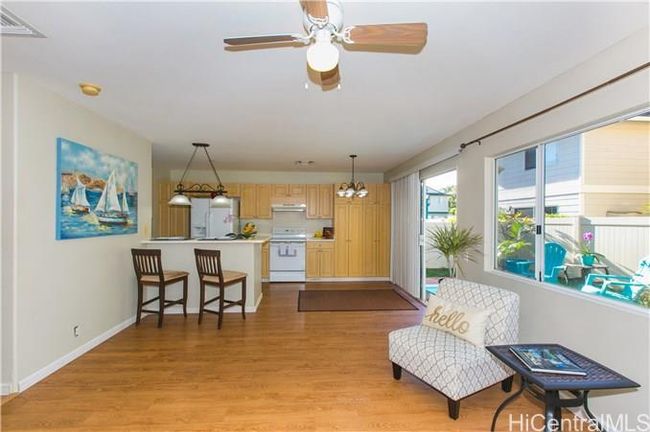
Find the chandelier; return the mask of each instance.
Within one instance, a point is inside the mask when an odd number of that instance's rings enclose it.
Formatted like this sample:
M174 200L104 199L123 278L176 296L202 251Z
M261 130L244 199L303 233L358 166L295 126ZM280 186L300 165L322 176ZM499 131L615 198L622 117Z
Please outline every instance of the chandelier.
M355 182L354 162L357 155L349 155L352 161L352 175L350 183L342 183L337 191L337 195L340 197L350 198L357 197L362 198L368 196L368 191L365 186L363 182Z
M185 194L202 195L210 195L211 199L210 207L229 207L231 200L224 195L227 193L214 166L211 158L207 150L210 144L200 143L191 143L195 148L187 164L179 182L174 190L174 194L167 204L174 206L192 206L191 199ZM203 148L209 163L218 183L216 189L208 184L194 184L188 188L184 187L183 182L193 160L199 148Z

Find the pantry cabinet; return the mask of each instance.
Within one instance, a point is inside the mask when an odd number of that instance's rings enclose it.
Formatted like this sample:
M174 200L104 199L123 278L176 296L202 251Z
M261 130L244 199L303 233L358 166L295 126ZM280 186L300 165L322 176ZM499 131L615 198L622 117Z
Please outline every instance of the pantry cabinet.
M388 277L390 273L390 223L391 209L389 184L371 184L366 186L370 192L366 198L336 199L334 220L335 232L335 273L337 277Z
M362 241L363 207L359 201L351 201L347 203L335 205L335 275L339 277L358 277L363 275L362 246Z

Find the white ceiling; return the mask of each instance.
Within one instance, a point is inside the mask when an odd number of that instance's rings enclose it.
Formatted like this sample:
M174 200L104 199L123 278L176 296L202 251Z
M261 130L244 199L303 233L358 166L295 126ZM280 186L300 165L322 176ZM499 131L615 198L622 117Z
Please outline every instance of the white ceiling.
M497 109L634 32L648 26L648 3L515 3L392 3L344 2L344 25L357 24L425 21L429 26L428 43L419 55L341 51L342 89L325 92L311 82L306 90L305 48L280 48L231 52L224 50L222 39L227 36L293 32L301 31L301 11L297 1L253 3L157 3L3 2L6 6L46 35L47 39L2 38L3 70L33 75L54 90L152 140L155 160L169 168L183 168L194 140L212 143L211 153L220 169L291 170L296 159L317 161L314 171L348 170L348 153L357 153L359 171L385 171ZM105 88L99 98L82 97L76 84L81 81L96 82Z

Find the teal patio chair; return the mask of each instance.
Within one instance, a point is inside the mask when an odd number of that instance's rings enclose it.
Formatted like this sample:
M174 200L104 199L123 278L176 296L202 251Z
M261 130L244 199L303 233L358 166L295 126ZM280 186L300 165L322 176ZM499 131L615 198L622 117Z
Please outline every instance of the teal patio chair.
M600 274L602 273L591 273L587 275L584 286L581 289L582 292L601 295L627 301L634 301L637 295L643 288L650 287L650 256L647 256L640 261L636 274L631 276ZM603 283L599 286L596 284L599 280Z
M546 282L557 283L559 274L565 270L564 262L567 252L565 248L559 244L554 242L547 242L544 249L545 253L544 258L544 281ZM518 269L517 273L530 278L534 278L534 273L531 269L535 262L531 260L516 263Z

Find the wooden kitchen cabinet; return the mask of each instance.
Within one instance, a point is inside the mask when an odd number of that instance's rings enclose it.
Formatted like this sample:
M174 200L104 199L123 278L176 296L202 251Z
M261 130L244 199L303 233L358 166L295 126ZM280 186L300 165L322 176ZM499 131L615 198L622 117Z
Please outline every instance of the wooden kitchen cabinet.
M332 219L334 215L333 209L334 205L334 186L330 184L323 184L319 186L319 217L323 219Z
M255 184L241 184L240 189L240 219L252 219L256 218L257 214L257 189Z
M179 206L171 206L167 203L173 194L177 184L176 182L160 182L157 186L157 201L155 209L157 222L153 236L156 237L181 236L189 236L189 207Z
M320 212L320 204L319 185L315 184L306 185L306 218L311 219L315 219L319 218Z
M240 184L236 183L224 183L224 186L226 190L226 196L231 197L240 197L241 195Z
M306 188L304 184L273 184L272 187L272 199L277 203L304 203L306 198Z
M333 185L329 184L323 184L319 185L305 185L306 195L306 203L307 207L306 214L306 218L311 219L332 219L334 215L333 214L334 198Z
M335 273L336 277L357 277L363 275L362 239L363 207L358 201L351 201L345 204L339 204L335 205Z
M334 243L326 241L313 241L307 243L306 264L306 278L313 278L334 277Z
M267 279L269 278L270 274L270 243L263 243L262 250L261 277Z
M287 184L276 184L272 186L273 191L271 195L275 198L283 198L289 196L289 185Z
M272 219L271 199L272 189L272 185L264 184L257 184L256 187L256 196L257 204L256 211L257 209L256 215L258 219Z
M335 272L336 277L388 277L390 273L391 204L390 199L390 185L386 184L365 185L369 191L368 197L361 199L336 199L334 208L335 244L334 254Z

